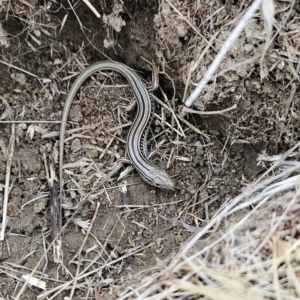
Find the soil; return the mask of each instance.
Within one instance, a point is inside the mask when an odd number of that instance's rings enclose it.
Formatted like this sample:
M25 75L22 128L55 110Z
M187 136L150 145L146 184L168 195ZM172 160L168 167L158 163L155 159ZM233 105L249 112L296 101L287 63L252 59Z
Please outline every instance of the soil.
M155 117L148 139L148 150L155 165L165 169L172 150L176 153L168 171L179 183L176 192L155 188L144 182L135 170L126 177L129 207L122 207L120 184L117 180L119 172L101 187L98 183L120 157L126 157L125 148L126 137L129 127L128 122L134 118L134 112L127 112L123 109L135 98L125 79L112 73L98 74L84 83L72 104L67 130L77 129L65 135L64 174L64 194L63 225L69 220L77 204L89 196L62 234L63 267L55 263L51 250L37 268L50 289L72 279L78 271L95 272L76 283L82 285L75 289L73 299L117 299L114 286L122 286L123 277L154 266L161 260L174 254L193 233L194 226L202 227L227 201L235 196L266 168L256 162L260 153L276 154L288 149L299 140L299 119L285 114L287 103L294 82L286 61L273 56L274 51L282 51L279 43L264 60L269 74L263 77L259 60L228 72L209 83L204 93L195 104L194 109L208 111L220 111L236 104L237 108L225 114L197 115L188 114L185 118L202 132L198 133L185 124L181 123L185 137L180 136L159 119ZM59 124L67 95L74 78L89 64L109 58L124 63L137 71L147 85L151 85L152 66L160 66L160 89L154 92L162 101L165 94L176 113L182 104L189 63L196 60L206 44L181 18L166 11L158 1L127 1L123 4L91 1L102 17L97 18L83 2L75 3L76 16L67 3L48 2L49 8L38 2L14 3L1 12L1 23L7 34L8 47L1 43L1 60L34 74L37 78L0 63L0 96L7 101L11 111L6 120L38 120L42 123L17 123L15 129L15 144L10 175L10 189L7 214L9 218L0 253L0 299L13 299L18 293L22 284L21 276L32 271L50 243L50 221L49 188L46 166L54 165L58 177ZM219 68L219 72L236 63L252 57L265 42L254 38L254 33L264 28L261 18L254 18ZM12 124L1 123L0 128L0 211L2 216L8 153ZM232 28L228 27L219 34L213 48L204 58L192 79L193 84L199 81ZM45 291L29 284L21 299L35 299ZM202 21L210 13L202 7L195 14L199 31L204 32ZM297 114L300 96L296 90L290 108ZM164 109L164 119L179 130L170 112ZM238 3L223 11L231 16L240 11ZM63 299L71 294L71 289L65 289L53 299ZM173 0L174 5L192 12L192 8ZM91 231L82 225L82 220L93 224ZM0 102L0 117L6 108L5 104ZM156 113L161 115L161 106L155 102ZM163 32L164 22L168 16L168 29ZM48 78L52 81L44 84L39 78ZM294 16L299 16L299 8L295 7ZM177 31L172 32L173 24L178 24ZM84 241L84 246L78 257L78 251ZM213 33L221 27L220 22ZM195 87L190 84L189 92Z

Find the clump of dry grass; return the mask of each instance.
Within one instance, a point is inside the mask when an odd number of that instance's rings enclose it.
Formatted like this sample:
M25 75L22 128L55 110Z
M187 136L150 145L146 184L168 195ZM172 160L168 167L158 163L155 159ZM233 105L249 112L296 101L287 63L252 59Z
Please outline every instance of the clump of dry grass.
M300 295L299 282L299 231L300 227L299 222L300 202L299 175L295 175L300 165L298 161L288 159L292 156L299 156L299 142L294 148L284 154L273 157L259 157L260 163L272 160L272 164L266 172L254 183L250 185L238 196L225 205L215 216L188 241L183 244L181 250L172 258L159 264L155 269L145 271L130 278L118 299L200 299L254 299L299 299ZM139 278L144 278L140 283Z

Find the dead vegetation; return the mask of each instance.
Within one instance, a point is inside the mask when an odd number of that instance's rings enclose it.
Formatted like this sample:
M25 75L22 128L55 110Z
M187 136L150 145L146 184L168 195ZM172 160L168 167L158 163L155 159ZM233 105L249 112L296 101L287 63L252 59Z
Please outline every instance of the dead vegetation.
M156 5L148 0L133 4L116 0L111 4L104 1L87 6L80 2L48 3L44 6L34 1L4 2L1 7L0 39L2 64L0 116L0 192L0 211L2 216L0 259L0 299L173 299L300 299L299 280L299 135L300 5L295 1L265 1L192 1L162 0ZM141 181L137 174L127 177L128 198L121 203L120 185L114 178L122 166L115 162L124 155L124 139L131 122L124 107L132 101L132 92L123 79L111 73L95 75L81 88L71 109L66 148L64 212L62 235L63 258L53 258L47 199L49 195L48 178L54 184L53 166L58 162L58 141L60 116L71 81L90 63L107 57L122 61L143 72L143 77L152 71L159 80L156 105L157 109L149 141L150 154L155 164L168 168L181 185L176 193L156 190ZM206 83L193 105L199 116L187 113L182 106L204 77ZM234 42L231 34L240 24L245 26ZM264 7L251 13L246 23L244 18L251 7L260 6Z
M299 157L299 152L292 152L299 147L299 142L295 147L286 153L275 157L260 157L258 162L273 161L273 165L250 186L239 195L221 207L213 218L187 241L183 243L182 247L175 257L159 264L156 268L142 272L127 280L123 285L120 299L169 299L177 298L184 299L198 299L200 295L207 299L270 299L299 299L298 279L299 235L298 229L299 223L297 216L299 212L299 175L292 175L299 167L299 161L288 160L288 157ZM135 283L138 278L144 278L140 283Z

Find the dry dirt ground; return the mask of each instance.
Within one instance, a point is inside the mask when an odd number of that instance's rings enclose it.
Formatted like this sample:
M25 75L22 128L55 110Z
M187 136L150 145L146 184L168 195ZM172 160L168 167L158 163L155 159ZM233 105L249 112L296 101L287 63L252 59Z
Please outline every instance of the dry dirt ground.
M72 295L73 299L116 299L115 286L122 286L123 278L154 265L160 260L173 255L190 236L195 226L201 227L246 185L264 170L265 166L257 164L257 156L262 153L275 154L283 152L299 141L299 86L300 5L278 0L276 4L276 29L280 30L260 64L260 55L264 46L266 33L261 15L257 13L219 66L217 78L209 83L204 92L195 104L194 109L215 113L204 115L188 115L184 118L199 130L195 129L179 120L180 128L170 112L156 103L155 111L162 119L155 116L149 137L148 149L154 163L165 169L172 150L171 163L168 171L179 183L177 191L160 190L145 183L135 170L126 177L129 198L127 207L122 207L120 188L116 174L102 187L98 183L120 157L124 157L126 137L134 112L127 113L124 108L133 98L132 92L122 77L112 73L98 74L87 80L78 93L70 112L66 137L64 163L64 196L63 223L67 222L78 203L89 195L88 199L64 231L62 237L64 266L54 263L51 250L38 266L36 275L48 284L46 291L33 286L27 287L19 299L45 299L47 291L57 286L63 289L56 296L53 290L50 296L59 299ZM0 115L3 121L38 120L42 123L15 123L15 136L7 214L9 218L0 253L0 299L15 299L23 284L21 276L32 271L50 243L50 222L49 189L46 169L52 161L58 177L59 123L67 94L75 77L90 64L109 58L126 64L137 71L147 85L151 85L152 70L159 67L160 88L153 93L177 113L185 95L186 83L188 95L203 75L249 3L236 1L203 1L127 1L123 3L116 1L92 1L102 18L97 18L83 2L63 2L14 1L1 4L1 22L2 26L0 76ZM2 216L7 161L12 124L0 123L0 211ZM199 60L199 66L188 81L191 63ZM223 114L216 113L234 105L235 109ZM72 290L76 273L83 276L77 280L76 289ZM69 281L69 285L63 288L62 283ZM51 79L42 83L41 78ZM209 40L212 46L206 50ZM181 128L186 137L180 135Z

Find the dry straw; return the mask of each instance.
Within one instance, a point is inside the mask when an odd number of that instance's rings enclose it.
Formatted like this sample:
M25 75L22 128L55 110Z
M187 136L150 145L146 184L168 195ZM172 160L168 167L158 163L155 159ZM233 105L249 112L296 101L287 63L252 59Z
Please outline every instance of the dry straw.
M300 175L294 175L300 167L299 161L291 161L289 157L298 156L300 142L284 154L266 158L259 157L260 162L272 159L272 165L257 181L246 188L240 195L233 199L216 215L188 241L186 241L175 257L161 263L155 268L141 272L124 284L119 299L200 299L247 299L300 299L299 280L299 223L298 217L300 206ZM137 284L133 284L137 278L144 278Z

